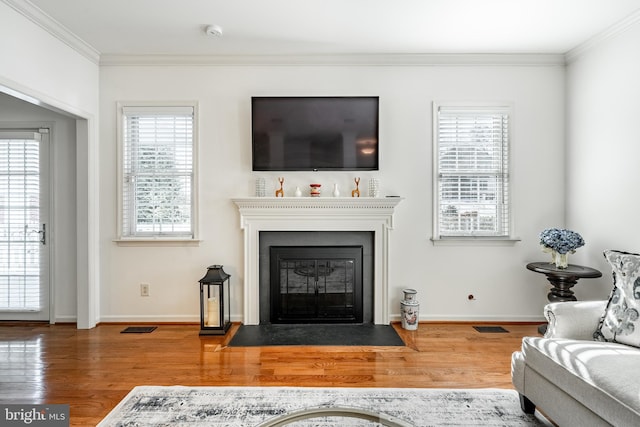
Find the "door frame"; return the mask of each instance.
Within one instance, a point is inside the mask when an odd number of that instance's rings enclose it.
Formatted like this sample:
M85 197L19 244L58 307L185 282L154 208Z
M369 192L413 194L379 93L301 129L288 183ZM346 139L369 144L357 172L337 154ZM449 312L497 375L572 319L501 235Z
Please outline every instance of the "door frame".
M80 104L72 105L33 87L26 86L0 75L0 91L10 96L72 118L76 121L76 186L76 260L76 328L81 329L90 329L96 326L100 317L99 297L100 281L100 240L99 183L100 177L98 123L98 108L83 109Z

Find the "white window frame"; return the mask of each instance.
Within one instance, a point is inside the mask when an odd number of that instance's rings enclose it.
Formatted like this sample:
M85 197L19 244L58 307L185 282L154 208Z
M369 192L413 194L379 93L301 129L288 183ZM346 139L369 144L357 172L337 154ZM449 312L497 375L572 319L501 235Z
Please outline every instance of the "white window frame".
M198 115L198 103L193 101L184 102L117 102L117 223L117 238L114 240L120 244L137 243L186 242L184 243L198 242L199 217L198 212L198 132L199 126ZM150 113L159 112L183 111L191 108L193 113L191 175L191 187L190 191L191 207L190 217L191 221L191 230L187 232L146 232L137 233L126 229L124 218L126 213L125 209L131 209L130 205L125 207L124 198L126 190L125 175L125 140L124 129L126 118L126 112L138 111L142 113L146 111Z
M431 239L434 244L487 244L511 244L521 239L514 237L514 229L513 210L511 204L513 193L511 164L512 164L511 146L513 123L513 109L511 104L507 103L433 102L433 109L433 234ZM507 157L503 164L504 168L500 171L506 184L497 195L498 199L502 201L495 209L506 209L506 217L498 226L496 232L480 231L476 225L467 232L460 229L449 232L441 229L441 208L442 202L440 184L443 175L440 158L440 112L446 113L475 114L503 114L507 115L506 135L502 139L502 148L501 155Z

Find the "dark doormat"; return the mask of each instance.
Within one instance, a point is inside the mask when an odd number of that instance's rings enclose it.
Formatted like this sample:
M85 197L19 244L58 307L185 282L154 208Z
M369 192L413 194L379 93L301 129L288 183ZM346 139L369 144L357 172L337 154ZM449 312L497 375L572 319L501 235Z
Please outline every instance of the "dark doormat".
M156 329L158 327L154 326L146 326L142 327L128 327L121 331L121 333L150 333Z
M341 346L404 346L404 343L392 326L388 325L358 324L271 324L252 326L241 325L229 344L229 346L245 347L250 346L280 346L299 345L320 346L324 345Z
M481 333L506 333L509 331L500 326L473 326L474 329Z

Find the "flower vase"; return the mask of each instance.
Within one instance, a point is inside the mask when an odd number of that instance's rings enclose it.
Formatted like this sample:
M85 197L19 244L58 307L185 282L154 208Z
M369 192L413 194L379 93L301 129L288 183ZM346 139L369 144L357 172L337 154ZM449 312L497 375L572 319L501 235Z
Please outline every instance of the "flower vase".
M558 269L566 269L568 266L568 253L560 253L556 251L552 251L551 253L552 257L552 261Z

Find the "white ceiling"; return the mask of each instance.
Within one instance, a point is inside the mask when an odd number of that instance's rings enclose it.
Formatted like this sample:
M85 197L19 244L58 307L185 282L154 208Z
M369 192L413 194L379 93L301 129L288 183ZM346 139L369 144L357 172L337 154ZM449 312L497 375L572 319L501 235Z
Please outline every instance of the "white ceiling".
M475 53L564 54L611 28L640 18L640 0L271 0L31 0L32 3L102 54L121 55L209 55L418 54ZM209 24L219 25L223 30L223 36L217 38L206 36L204 29Z

